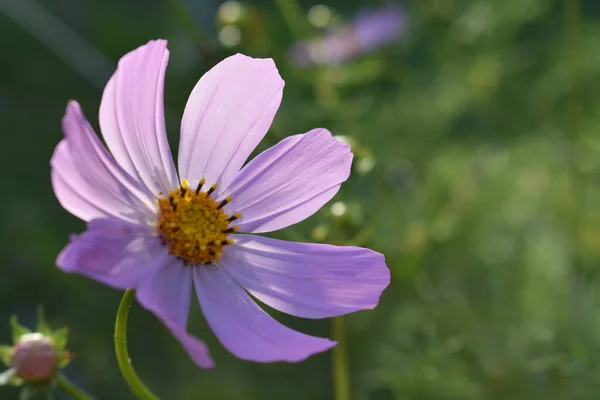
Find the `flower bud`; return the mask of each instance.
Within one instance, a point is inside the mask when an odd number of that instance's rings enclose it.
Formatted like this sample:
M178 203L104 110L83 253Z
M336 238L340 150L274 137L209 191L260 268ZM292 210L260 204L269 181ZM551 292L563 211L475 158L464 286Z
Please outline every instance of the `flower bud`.
M57 361L56 351L53 339L40 333L28 333L21 336L18 343L14 349L12 354L11 365L15 370L17 375L26 382L34 382L46 380L51 376L57 366L58 360Z

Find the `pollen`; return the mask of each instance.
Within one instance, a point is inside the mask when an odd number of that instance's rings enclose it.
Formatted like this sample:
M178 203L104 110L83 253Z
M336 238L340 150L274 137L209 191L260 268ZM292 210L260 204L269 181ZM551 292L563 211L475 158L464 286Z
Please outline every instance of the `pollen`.
M232 222L240 218L240 214L229 215L224 212L224 206L232 200L230 196L218 202L210 196L218 188L216 183L205 192L200 191L206 180L201 179L196 190L191 190L187 181L183 180L180 188L174 190L169 193L168 198L162 198L158 200L160 211L158 222L158 229L164 241L169 247L169 252L175 255L189 264L209 264L220 259L225 246L234 242L227 238L229 234L238 230L238 226L231 226Z

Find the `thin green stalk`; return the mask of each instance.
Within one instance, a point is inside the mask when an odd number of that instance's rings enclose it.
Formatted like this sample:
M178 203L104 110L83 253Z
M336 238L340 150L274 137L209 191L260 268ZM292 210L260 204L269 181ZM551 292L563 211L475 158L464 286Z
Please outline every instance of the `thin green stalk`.
M76 400L93 400L93 397L89 396L82 390L78 387L65 376L61 373L57 373L54 378L55 381L60 388L72 398Z
M129 289L125 291L118 309L115 325L115 332L114 336L116 356L123 377L136 397L143 400L161 400L157 396L152 393L143 383L136 373L131 363L127 347L126 330L129 311L135 294L134 289Z
M569 115L567 131L569 147L569 170L571 187L568 206L570 218L570 224L574 270L579 273L584 272L582 241L583 218L586 209L585 198L585 177L579 163L583 146L581 135L583 122L583 88L579 80L581 73L581 59L582 55L581 46L581 7L580 0L565 0L565 18L568 52L568 58L567 65L573 86L568 103L568 109Z
M279 11L289 28L292 34L296 39L306 37L309 31L309 26L302 9L296 0L275 0L275 3Z
M167 4L171 9L175 17L180 23L194 43L198 51L205 59L210 64L215 64L219 61L218 46L213 41L206 37L192 16L193 14L182 0L167 0Z
M343 317L339 316L332 319L333 335L333 339L338 342L337 346L333 349L333 368L334 390L334 400L350 400L350 390L349 379L346 344L344 330L344 322Z
M203 34L192 18L193 14L189 12L186 5L180 0L168 0L168 3L171 7L175 15L182 24L183 27L187 30L189 35L196 43L201 45L203 42Z
M376 230L379 222L379 216L377 215L371 219L369 223L365 224L352 239L344 245L351 246L362 246L372 237Z

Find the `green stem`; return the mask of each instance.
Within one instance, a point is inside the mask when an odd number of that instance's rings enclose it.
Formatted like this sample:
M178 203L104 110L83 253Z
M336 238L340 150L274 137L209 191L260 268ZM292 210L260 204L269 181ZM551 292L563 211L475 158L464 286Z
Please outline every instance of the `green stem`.
M131 363L127 347L126 330L129 311L135 294L134 289L129 289L125 291L118 309L115 325L115 332L114 336L116 356L120 370L124 379L127 383L132 391L139 399L146 400L161 400L157 396L152 393L143 383L136 373Z
M349 376L348 369L346 345L344 330L344 321L342 316L333 318L332 322L333 328L333 338L338 342L337 346L333 349L333 367L334 389L334 400L350 400L350 395Z
M303 13L302 9L296 0L275 0L275 3L279 11L289 28L292 34L296 39L305 37L309 30L308 24Z
M377 216L372 218L368 224L364 225L354 237L344 245L351 246L362 246L372 237L376 230L379 220L379 216Z
M65 376L61 373L57 373L54 378L55 381L60 388L72 398L78 400L93 400L93 397L89 396L82 390L78 387Z
M193 14L189 12L186 5L180 0L168 0L168 3L171 7L174 13L181 23L183 27L187 30L191 38L198 44L203 44L203 34L192 18Z
M583 88L579 80L581 73L581 5L579 0L565 0L565 22L567 34L568 58L567 65L573 86L569 97L568 106L569 117L567 131L569 147L569 169L570 179L569 202L568 206L570 217L573 263L575 271L579 273L585 273L584 266L584 253L582 243L583 216L586 210L585 193L585 176L580 167L579 161L584 144L580 135L583 127Z
M166 0L173 13L194 43L198 51L206 60L209 64L215 64L219 61L218 48L212 41L207 38L192 17L193 13L188 8L186 4L181 0Z

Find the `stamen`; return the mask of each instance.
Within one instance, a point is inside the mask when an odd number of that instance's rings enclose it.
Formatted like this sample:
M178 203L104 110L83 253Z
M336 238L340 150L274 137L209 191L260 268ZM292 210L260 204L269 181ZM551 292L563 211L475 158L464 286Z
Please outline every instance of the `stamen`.
M199 182L195 192L197 194L199 194L200 191L205 182L205 178L202 178Z
M239 213L237 213L227 219L228 222L231 222L240 218L241 218L241 214Z
M218 206L217 209L219 209L219 210L225 206L228 203L232 201L232 197L230 196L228 196L228 197L221 201Z
M236 226L229 228L231 221L238 219L242 215L238 213L230 217L222 208L233 200L230 196L219 202L209 196L219 187L216 183L206 192L200 192L206 180L202 178L199 182L196 190L190 189L189 182L183 179L179 188L172 190L167 197L159 198L158 203L160 212L157 223L157 228L165 245L169 246L169 251L190 266L211 264L222 256L224 247L233 244L233 240L228 240L227 235L240 229Z
M211 186L211 187L208 191L206 195L207 197L211 195L218 187L218 183L215 183L215 184Z
M186 179L182 179L181 181L180 188L180 196L181 198L185 198L186 193L188 188L189 188L189 183Z
M225 230L221 232L227 234L230 233L235 232L239 230L239 226L236 226L229 228L226 230Z

